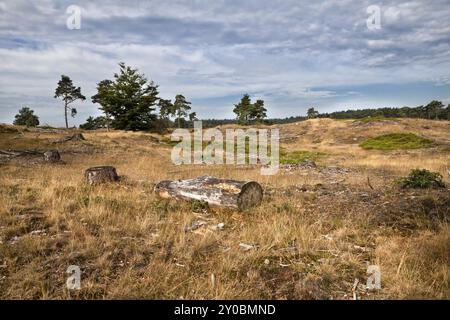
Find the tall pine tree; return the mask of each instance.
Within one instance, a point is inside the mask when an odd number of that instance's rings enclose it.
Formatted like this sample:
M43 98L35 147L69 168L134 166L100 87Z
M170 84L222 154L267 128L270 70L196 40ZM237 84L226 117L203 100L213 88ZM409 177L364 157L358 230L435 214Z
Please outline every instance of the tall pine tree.
M104 80L98 83L97 88L97 94L92 97L92 101L101 105L101 110L109 117L111 117L111 126L115 129L130 130L134 131L141 130L146 130L154 128L156 118L155 109L159 101L157 85L153 81L149 81L144 75L139 73L138 70L125 65L124 63L119 63L120 70L118 74L114 74L114 80Z
M191 102L186 101L186 99L182 94L181 96L180 94L175 97L175 101L173 105L176 114L178 126L180 129L182 119L185 120L185 118L189 116L189 110L191 110Z
M232 110L236 115L239 122L239 123L243 124L247 124L249 120L250 114L252 107L251 100L248 94L244 94L244 95L239 103L234 106L236 107Z
M261 121L268 116L266 114L267 110L264 106L264 100L258 100L254 103L252 103L249 94L244 94L244 95L239 103L235 105L233 111L236 115L239 123L242 124L247 124L252 121Z
M67 112L70 111L73 118L77 113L77 109L70 106L74 101L79 100L83 101L86 99L84 95L81 94L81 88L74 86L72 81L69 77L65 75L61 75L61 79L58 83L58 85L56 89L54 98L62 98L64 103L64 107L65 123L67 129L68 127L68 123Z

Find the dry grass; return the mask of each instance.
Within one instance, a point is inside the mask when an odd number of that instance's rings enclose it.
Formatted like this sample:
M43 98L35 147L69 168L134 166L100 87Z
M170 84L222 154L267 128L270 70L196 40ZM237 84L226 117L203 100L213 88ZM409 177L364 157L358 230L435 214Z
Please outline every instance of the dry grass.
M393 123L356 125L352 122L321 119L281 127L282 137L290 137L282 146L288 151L305 150L327 154L318 160L320 168L291 171L282 170L275 176L261 176L259 168L224 166L173 166L170 161L170 147L163 144L150 144L148 134L123 132L85 132L86 141L53 145L48 140L65 134L60 132L52 133L31 129L26 131L1 133L0 148L60 149L65 164L51 165L12 161L0 165L0 298L53 299L157 298L164 299L347 299L352 297L352 288L355 277L365 284L367 263L381 266L382 290L368 292L361 285L357 290L361 299L450 298L449 273L450 231L448 225L450 199L448 190L399 190L392 181L412 168L420 167L442 172L448 184L449 154L441 149L450 142L449 122L401 119ZM205 174L260 182L267 191L262 205L243 213L219 210L195 214L190 204L157 199L152 192L154 183L164 179L186 178ZM441 146L426 150L381 152L361 149L358 145L364 137L403 131L414 132L436 141ZM97 165L113 165L123 178L119 183L91 187L83 184L83 169ZM67 266L75 264L82 268L81 291L68 291L65 287ZM197 220L205 221L206 225L192 232L184 232L185 226ZM256 244L257 249L242 251L239 243ZM220 222L225 224L223 231L210 228ZM349 171L330 170L336 166L347 167ZM306 186L307 192L299 190L298 185ZM372 188L367 184L368 175Z

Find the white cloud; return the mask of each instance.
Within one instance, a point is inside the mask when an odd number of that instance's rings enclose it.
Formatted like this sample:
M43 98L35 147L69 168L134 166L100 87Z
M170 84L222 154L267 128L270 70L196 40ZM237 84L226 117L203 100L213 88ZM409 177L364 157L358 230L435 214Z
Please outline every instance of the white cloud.
M49 1L37 2L12 0L1 3L0 10L0 121L11 119L10 109L25 102L35 105L37 109L58 107L58 102L53 97L54 86L62 73L72 77L76 85L80 85L86 96L94 95L96 82L113 76L119 60L136 67L158 83L162 97L170 98L181 92L190 99L212 101L211 111L202 111L204 116L213 116L218 108L226 107L228 102L213 102L222 97L239 95L245 92L266 98L274 106L281 109L272 113L288 115L301 103L305 105L322 101L328 103L347 95L353 100L358 87L381 83L399 84L412 82L433 81L448 85L446 78L450 72L450 13L448 1L378 1L383 13L382 28L379 32L368 32L365 23L367 16L365 9L372 1L315 2L292 0L265 1L257 0L242 1L232 0L202 1L145 1L135 0L124 4L118 1L76 1L82 8L82 30L69 30L65 28L65 10L72 2ZM80 117L95 112L96 107L85 101ZM46 114L49 122L58 121L54 113L39 110L39 114ZM200 110L207 110L207 106L202 103ZM348 87L340 93L338 87Z

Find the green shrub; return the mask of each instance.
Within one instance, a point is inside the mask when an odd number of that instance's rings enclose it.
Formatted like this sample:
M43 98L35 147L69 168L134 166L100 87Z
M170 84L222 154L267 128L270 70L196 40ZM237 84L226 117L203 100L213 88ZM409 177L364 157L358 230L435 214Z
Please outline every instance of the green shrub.
M360 119L358 119L353 122L355 122L359 121L365 123L376 122L380 122L389 120L393 120L393 118L389 119L382 116L377 116L371 117L370 116Z
M406 188L428 188L432 187L441 188L445 187L445 184L442 179L442 175L436 172L431 172L425 169L413 169L407 177L403 178L398 181L401 187Z
M412 133L393 133L367 139L360 144L361 147L365 149L388 150L397 150L416 149L423 148L432 147L434 144L432 140L420 137Z
M15 119L13 123L15 125L25 125L28 127L34 127L39 125L39 121L38 116L35 115L33 110L32 110L28 107L22 107L19 111L19 113L15 115Z
M308 161L313 161L317 160L320 155L319 153L307 151L299 151L287 152L283 150L280 150L280 163L283 164L296 164Z

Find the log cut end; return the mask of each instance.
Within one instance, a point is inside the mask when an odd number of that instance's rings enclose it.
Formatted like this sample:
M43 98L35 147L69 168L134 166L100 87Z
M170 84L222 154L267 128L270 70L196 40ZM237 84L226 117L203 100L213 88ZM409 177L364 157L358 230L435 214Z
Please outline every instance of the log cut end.
M257 182L251 181L244 184L241 191L238 196L237 203L239 210L245 210L252 207L258 206L261 204L263 195L263 189Z
M111 182L119 180L119 176L118 176L115 168L111 166L98 166L100 167L96 167L88 168L85 172L85 182L91 185L108 182Z

